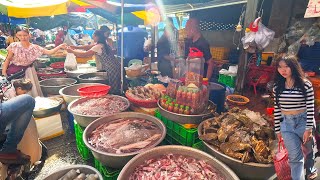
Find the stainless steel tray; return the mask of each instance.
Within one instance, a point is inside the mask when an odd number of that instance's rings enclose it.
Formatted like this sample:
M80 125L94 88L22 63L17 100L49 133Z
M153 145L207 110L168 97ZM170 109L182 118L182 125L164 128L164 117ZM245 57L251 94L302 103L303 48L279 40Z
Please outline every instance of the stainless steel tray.
M159 110L161 115L166 118L172 121L182 124L199 124L203 121L207 119L212 117L216 110L216 106L213 102L209 100L208 105L203 114L195 115L189 115L179 114L172 112L165 110L167 109L162 108L160 104L160 100L159 99L158 104Z

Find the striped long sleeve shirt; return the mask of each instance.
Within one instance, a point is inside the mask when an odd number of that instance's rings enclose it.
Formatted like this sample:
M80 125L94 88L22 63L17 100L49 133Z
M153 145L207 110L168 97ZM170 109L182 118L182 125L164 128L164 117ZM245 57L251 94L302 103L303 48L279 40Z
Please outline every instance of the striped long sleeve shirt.
M279 96L279 103L280 107L276 104L275 93L275 88L273 89L274 97L274 117L275 131L276 133L280 132L280 120L282 119L282 115L281 110L285 111L289 111L300 110L306 109L307 115L307 117L306 130L311 129L313 128L314 124L314 93L313 88L311 82L307 81L306 81L304 85L306 90L306 100L301 90L296 88L290 89L285 89Z

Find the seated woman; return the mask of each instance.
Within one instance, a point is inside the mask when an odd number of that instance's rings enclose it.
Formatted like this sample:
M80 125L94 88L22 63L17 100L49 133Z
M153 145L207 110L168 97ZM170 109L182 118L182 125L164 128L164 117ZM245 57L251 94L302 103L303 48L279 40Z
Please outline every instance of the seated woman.
M94 55L95 57L97 69L100 71L106 71L108 76L109 83L111 87L110 92L112 94L120 94L121 82L121 66L120 61L117 60L114 55L110 46L106 43L106 39L103 31L99 30L98 30L94 32L93 37L94 41L96 44L90 49L86 51L79 51L75 50L70 47L66 50L70 53L72 53L76 55L74 56L81 57L89 57Z

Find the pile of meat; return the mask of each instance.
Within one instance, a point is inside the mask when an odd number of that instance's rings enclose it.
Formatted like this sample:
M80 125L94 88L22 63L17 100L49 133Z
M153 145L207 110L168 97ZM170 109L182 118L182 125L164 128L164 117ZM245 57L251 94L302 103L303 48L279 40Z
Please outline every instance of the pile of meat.
M122 98L115 96L105 96L107 97L96 98L90 99L75 106L71 108L71 112L83 115L99 116L103 116L123 111L127 108L128 105L126 101L125 102Z
M161 179L179 180L177 179L186 180L193 180L197 179L206 180L221 180L225 179L216 169L204 161L202 160L197 160L191 157L173 154L167 154L169 155L164 155L156 159L152 159L146 160L144 164L137 167L134 171L129 178L129 180L138 180L157 179Z
M118 154L135 152L145 148L148 148L161 138L161 131L159 127L154 123L150 121L144 119L138 118L128 118L126 119L118 119L108 123L98 126L89 136L88 141L92 146L101 151Z
M275 135L273 130L266 119L266 117L262 116L258 113L246 109L241 111L239 108L233 108L228 112L221 115L217 117L204 121L202 130L199 138L216 148L225 154L233 158L240 160L244 163L249 162L255 162L267 164L273 162L273 158L272 151L274 149L275 141Z

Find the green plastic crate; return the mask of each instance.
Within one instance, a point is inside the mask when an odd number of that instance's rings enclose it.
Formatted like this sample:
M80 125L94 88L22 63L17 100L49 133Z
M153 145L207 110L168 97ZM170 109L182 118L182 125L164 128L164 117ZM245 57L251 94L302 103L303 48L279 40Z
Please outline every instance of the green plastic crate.
M101 164L98 160L94 159L94 163L95 167L102 175L104 180L117 180L118 175L119 176L121 169L115 169L108 167L105 166Z
M199 137L198 136L198 132L196 128L188 129L183 126L180 124L173 121L169 120L162 116L161 115L159 111L156 111L155 116L161 120L166 126L167 130L167 135L169 136L182 145L189 146L191 147L194 144L200 141Z
M87 147L86 146L84 142L83 143L83 138L82 138L84 130L84 128L79 125L75 120L74 123L74 127L76 139L76 143L78 151L83 160L87 160L86 161L92 158L93 156L89 148Z
M194 144L192 147L199 150L205 151L205 147L202 141L199 142Z
M50 57L50 63L60 62L64 62L66 59L66 57Z

